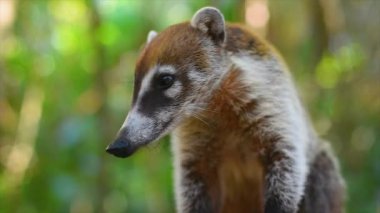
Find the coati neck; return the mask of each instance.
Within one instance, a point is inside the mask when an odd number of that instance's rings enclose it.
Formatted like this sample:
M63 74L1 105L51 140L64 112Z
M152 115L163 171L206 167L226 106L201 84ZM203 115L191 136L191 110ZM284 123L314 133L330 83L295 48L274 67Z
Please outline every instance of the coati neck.
M254 100L249 100L249 88L241 83L242 71L235 67L231 67L221 83L220 87L216 89L207 107L186 120L181 126L177 128L173 136L178 138L179 143L173 144L173 148L176 161L176 169L191 175L195 179L201 179L207 189L211 202L215 206L220 207L223 212L243 212L247 209L262 209L264 180L263 175L263 161L260 155L264 148L260 138L251 133L260 121L250 121L247 116L254 110L256 103Z

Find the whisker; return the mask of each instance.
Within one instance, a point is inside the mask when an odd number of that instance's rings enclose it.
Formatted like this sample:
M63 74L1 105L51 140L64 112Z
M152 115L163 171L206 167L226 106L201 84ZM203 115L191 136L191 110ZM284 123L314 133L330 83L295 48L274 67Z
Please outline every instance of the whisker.
M201 118L201 116L195 113L193 113L192 116L197 119L201 121L207 125L208 126L210 126L210 124Z
M194 106L189 106L192 108L198 109L203 111L217 113L217 111L203 108L202 107Z

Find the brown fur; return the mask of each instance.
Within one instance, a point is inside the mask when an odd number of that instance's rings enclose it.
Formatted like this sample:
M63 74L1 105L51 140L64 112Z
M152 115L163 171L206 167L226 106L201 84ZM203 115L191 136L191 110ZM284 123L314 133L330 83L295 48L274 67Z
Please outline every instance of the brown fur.
M178 24L171 26L164 31L157 35L146 47L143 51L138 62L137 61L136 72L139 74L145 74L149 69L152 65L161 64L172 64L170 65L186 64L191 59L196 61L202 68L207 67L207 63L204 56L202 49L201 33L193 28L187 22L185 23Z
M168 64L175 65L179 71L186 70L187 66L191 64L196 64L198 70L206 70L209 66L205 56L205 52L203 48L206 42L202 39L204 36L201 32L191 27L189 23L185 22L171 26L159 34L145 47L136 65L136 71L135 75L136 81L134 91L134 101L138 93L141 85L141 81L152 66L159 64ZM227 39L225 49L232 52L237 52L240 50L246 50L253 55L264 57L270 54L272 50L268 44L246 28L237 24L228 24L226 27ZM222 51L220 48L215 51Z
M202 44L200 32L197 31L190 27L189 23L182 23L180 24L174 25L157 35L144 49L136 65L135 77L134 102L141 87L141 82L147 72L155 65L168 64L175 65L179 75L186 75L185 71L190 64L197 64L199 69L205 69L209 66L205 58L204 51L202 51ZM192 88L186 88L188 92Z
M239 114L243 112L255 111L256 102L245 102L249 90L239 83L240 69L232 68L213 97L208 107L201 116L207 123L195 118L189 120L179 128L178 134L184 137L192 135L207 135L211 139L205 144L190 140L180 144L182 153L191 157L182 159L182 167L191 174L195 179L199 179L205 183L205 189L208 193L208 198L212 204L213 212L264 212L264 188L265 184L264 175L269 164L284 157L280 152L275 152L270 156L265 155L276 140L275 137L263 143L262 139L251 134L263 121L252 123L241 120ZM344 187L336 165L331 154L325 150L321 150L314 160L308 178L304 197L300 204L298 212L327 212L336 213L343 212L344 206Z
M191 27L188 22L177 24L169 27L154 38L151 43L147 44L137 62L136 73L143 76L149 69L152 65L161 64L182 65L187 64L188 61L192 60L196 60L196 64L200 66L199 68L204 68L208 66L208 63L204 54L202 46L204 43L202 40L203 36L201 32ZM243 50L248 50L249 52L258 56L265 56L270 54L274 50L262 39L261 39L247 28L241 25L235 24L228 24L226 27L227 40L225 46L226 51L237 52Z
M226 50L233 52L237 52L242 50L246 50L253 55L262 56L266 56L270 54L272 50L270 46L265 41L261 39L253 32L244 26L239 24L230 24L226 25L228 26L226 30L227 36Z
M274 163L282 161L289 156L285 156L283 152L274 150L274 144L280 140L278 133L262 134L260 127L266 124L267 116L253 121L254 116L244 116L250 113L255 113L258 101L249 97L252 92L250 85L241 83L243 79L242 70L232 66L213 93L204 110L192 117L184 119L175 132L181 140L176 146L178 157L178 161L183 172L182 177L185 192L183 192L187 210L192 211L202 209L211 209L215 212L264 212L264 188L266 187L265 178ZM210 39L205 39L205 35L200 31L192 27L187 23L174 25L157 35L144 49L137 63L134 96L134 102L140 89L142 79L151 68L156 65L172 65L176 70L176 76L181 82L183 86L183 92L177 101L181 102L189 93L194 92L187 72L194 69L198 72L213 72L213 66L218 59L232 53L236 55L241 52L248 53L253 57L265 60L270 59L276 54L269 45L240 25L230 24L226 26L226 41L222 46L210 45ZM331 166L328 162L323 165L322 158L318 158L322 163L315 162L313 166L317 172ZM300 212L311 207L307 196L302 203ZM313 187L309 187L307 192L312 201L321 194L312 195ZM210 90L209 85L206 83L204 92L199 87L195 92L202 94ZM316 179L321 180L313 170L308 181ZM214 64L208 61L210 52L214 56L213 60ZM286 173L291 166L280 166ZM334 209L340 210L339 205L331 204ZM293 147L285 147L288 151L292 151ZM330 170L338 174L335 167ZM328 190L322 193L330 193ZM284 71L280 69L274 71Z
M247 134L247 129L254 125L240 119L239 112L241 110L251 111L255 106L255 102L250 102L246 103L244 97L248 92L248 88L242 88L239 82L240 75L240 70L234 68L224 80L208 107L200 117L205 119L207 123L195 118L188 121L182 126L180 134L191 135L197 134L204 135L208 135L212 139L206 144L197 144L190 140L188 144L181 144L181 151L195 157L190 160L184 159L182 166L187 170L202 177L210 194L209 195L214 206L215 212L243 212L249 209L254 209L258 212L263 209L263 204L264 170L260 152L263 147L259 139Z

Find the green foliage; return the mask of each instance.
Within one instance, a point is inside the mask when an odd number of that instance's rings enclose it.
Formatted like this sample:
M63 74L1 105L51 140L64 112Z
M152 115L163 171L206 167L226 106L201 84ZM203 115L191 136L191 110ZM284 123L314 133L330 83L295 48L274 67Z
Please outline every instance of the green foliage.
M193 13L202 6L213 5L220 7L228 21L241 21L245 2L232 0L214 1L113 0L109 1L73 0L32 0L28 1L14 1L15 15L9 27L4 25L5 13L0 14L0 212L174 212L174 202L172 168L169 139L165 138L158 143L140 151L129 159L118 159L104 153L105 148L112 140L124 119L129 108L132 94L134 63L150 29L161 30L172 24L190 19ZM318 40L324 36L312 34L309 28L312 24L304 18L313 13L297 1L290 0L285 3L281 1L271 1L270 8L272 17L268 30L268 36L281 51L293 71L297 83L319 133L331 141L340 159L348 187L348 212L379 212L380 176L380 102L378 94L380 89L378 64L372 55L377 51L371 48L379 43L363 37L355 32L355 13L349 15L347 32L352 38L352 42L347 42L332 50L322 49L322 54L317 56ZM351 8L351 4L344 4L346 9ZM375 26L372 31L379 31L379 27ZM360 4L367 5L364 0Z
M350 74L349 72L357 71L360 66L363 62L364 57L361 48L358 44L353 44L342 47L338 50L336 54L325 54L318 65L316 69L316 75L315 77L319 85L323 88L331 88L335 87L338 82L342 81L342 77L346 77Z

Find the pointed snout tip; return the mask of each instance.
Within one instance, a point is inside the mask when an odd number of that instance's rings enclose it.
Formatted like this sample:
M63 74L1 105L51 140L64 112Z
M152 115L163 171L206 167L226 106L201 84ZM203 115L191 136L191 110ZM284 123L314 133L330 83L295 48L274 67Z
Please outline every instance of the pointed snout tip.
M124 158L128 157L134 153L136 149L137 148L133 148L127 141L120 139L116 139L114 142L107 146L106 151L107 152L117 157Z

